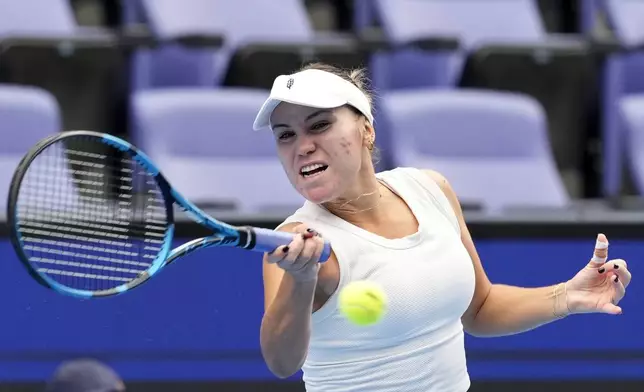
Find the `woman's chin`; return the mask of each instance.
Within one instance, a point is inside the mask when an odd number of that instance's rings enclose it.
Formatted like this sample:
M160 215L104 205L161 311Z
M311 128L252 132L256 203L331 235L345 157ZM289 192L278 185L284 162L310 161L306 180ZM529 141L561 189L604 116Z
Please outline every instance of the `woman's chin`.
M324 187L318 187L311 189L307 189L302 192L302 195L310 202L316 204L321 204L329 201L333 199L332 192L328 189Z

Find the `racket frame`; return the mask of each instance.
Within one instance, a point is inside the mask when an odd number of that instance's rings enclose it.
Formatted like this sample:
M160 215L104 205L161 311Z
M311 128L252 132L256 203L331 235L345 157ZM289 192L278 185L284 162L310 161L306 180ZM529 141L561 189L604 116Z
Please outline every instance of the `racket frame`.
M159 271L165 262L165 258L170 251L175 229L173 204L171 199L164 197L166 212L167 227L162 248L150 266L138 277L128 282L109 289L93 291L77 289L67 286L44 274L39 273L33 266L24 250L21 235L18 230L17 204L22 182L32 162L45 150L50 146L62 140L74 137L83 137L100 138L104 140L104 136L109 136L115 140L121 140L109 135L92 131L76 130L61 132L50 136L42 140L29 150L19 163L12 177L6 214L11 243L22 265L26 268L29 275L41 285L60 293L83 299L95 297L103 297L116 295L127 291L141 284ZM137 148L122 140L117 146L110 143L106 143L124 152L131 152L133 159L136 154L142 154ZM129 151L124 147L123 143L127 143L131 147ZM140 164L145 164L149 162L142 159ZM156 167L144 166L149 170ZM166 180L161 176L161 180Z
M76 130L62 132L43 139L28 151L17 166L12 179L7 206L7 220L12 245L22 264L36 281L43 286L63 294L85 299L97 297L106 297L121 294L141 285L165 267L181 257L200 249L217 246L225 246L265 252L274 250L278 246L287 244L293 239L293 234L246 226L233 226L213 218L185 198L174 189L149 157L135 146L124 140L109 134L93 131ZM84 136L96 139L127 154L147 171L155 179L163 197L166 210L167 227L162 248L148 269L133 280L109 289L96 291L75 289L64 285L46 275L39 273L33 266L24 250L21 235L18 230L17 203L22 182L32 162L48 147L64 139ZM181 209L197 223L212 231L215 235L194 239L171 250L175 232L174 204ZM326 262L331 253L330 245L326 243L320 262ZM262 244L257 240L260 235L264 237ZM273 246L269 251L269 246Z

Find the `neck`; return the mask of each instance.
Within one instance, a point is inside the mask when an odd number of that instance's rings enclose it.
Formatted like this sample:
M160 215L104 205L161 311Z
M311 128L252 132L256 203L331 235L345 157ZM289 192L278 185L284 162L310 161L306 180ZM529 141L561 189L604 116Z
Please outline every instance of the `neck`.
M324 203L323 207L333 214L345 220L352 222L363 221L378 216L381 205L385 194L383 185L378 181L372 167L370 175L361 175L360 177L366 179L355 185L354 189L345 195L330 202Z

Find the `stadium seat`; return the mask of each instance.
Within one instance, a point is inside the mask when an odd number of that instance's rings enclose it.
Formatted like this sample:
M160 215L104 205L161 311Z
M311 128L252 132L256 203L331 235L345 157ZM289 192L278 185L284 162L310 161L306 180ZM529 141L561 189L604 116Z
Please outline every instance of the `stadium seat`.
M0 31L3 36L4 32L15 34L50 35L74 34L76 21L70 4L68 0L21 0L19 3L11 0L0 0L0 9L2 9L0 16Z
M185 196L197 204L207 208L234 209L246 213L292 212L301 205L304 200L291 186L276 154L275 142L270 131L252 132L252 124L257 111L266 98L266 93L234 90L228 91L213 89L176 89L151 89L134 94L132 112L136 133L136 143L156 161L170 182Z
M263 41L286 42L290 41L307 42L313 38L313 30L301 0L283 0L277 8L271 2L252 0L229 1L225 0L192 0L188 4L171 0L138 0L141 12L155 35L162 37L171 37L183 34L223 35L224 42L221 48L210 49L206 48L189 50L169 47L151 52L142 50L135 62L135 77L136 89L170 86L216 86L223 82L231 58L240 45L254 41ZM131 3L128 14L135 13L135 8ZM276 17L268 17L273 13Z
M644 13L644 2L623 0L605 0L598 3L597 11L604 11L613 30L615 38L621 47L619 51L611 55L605 65L603 85L603 103L604 115L602 119L603 159L603 192L605 196L617 196L622 190L622 180L624 167L623 152L626 147L624 136L624 130L620 128L619 110L620 98L634 94L644 94L644 25L641 20Z
M27 85L45 89L55 96L60 106L64 129L116 129L114 117L114 103L122 73L119 67L121 63L121 54L114 34L100 27L78 26L69 0L0 0L0 83Z
M401 91L389 92L382 97L381 109L392 135L394 164L398 166L410 166L436 170L444 174L452 184L464 204L477 206L490 211L496 211L506 208L536 207L557 208L567 206L569 199L554 163L549 143L544 110L535 100L525 95L499 92L495 93L472 90Z
M206 86L213 87L219 84L220 75L224 66L222 62L221 44L189 48L173 44L151 49L140 49L133 55L131 90L136 91L149 88L160 88L176 86ZM205 37L222 37L223 31L217 23L217 2L205 0L191 0L190 5L172 0L149 1L141 0L124 1L123 12L126 25L147 24L154 36L160 39L171 39L182 36L199 35Z
M58 102L51 94L39 88L0 84L0 125L2 123L3 141L0 145L0 200L3 215L6 210L6 205L9 187L14 172L23 156L40 140L61 131L61 117Z
M620 124L623 128L624 132L624 144L626 152L625 157L627 167L630 173L637 191L639 195L644 195L644 94L639 95L632 95L624 98L619 101L618 109L618 116Z
M545 109L556 165L563 174L569 191L579 197L585 192L585 152L589 149L573 149L572 146L579 146L592 123L588 119L588 96L595 94L594 56L582 37L568 37L547 33L536 0L436 0L432 1L396 0L377 0L378 13L385 29L391 39L408 39L412 36L435 35L456 35L460 40L462 49L447 55L420 56L412 53L384 57L385 71L374 61L374 75L388 75L387 89L415 88L430 85L427 80L429 74L443 78L443 86L510 91L527 94L537 99ZM552 89L544 90L543 85L552 85Z
M596 25L598 14L597 15L598 2L603 0L588 0L577 2L578 10L577 31L585 35L592 35Z
M420 53L414 50L399 51L391 55L385 54L374 56L371 65L379 79L374 82L378 88L385 89L417 88L425 86L450 87L457 84L468 52L483 40L497 41L502 40L512 40L516 42L537 42L543 39L544 32L539 15L533 0L500 1L496 0L465 0L453 1L449 0L427 1L403 0L377 0L369 3L373 9L369 11L365 10L370 5L363 5L359 15L367 12L378 16L389 39L395 41L401 41L428 36L455 36L462 40L463 50L439 53Z
M136 3L129 4L124 13L128 20L136 20L138 8L139 20L146 20L156 36L169 37L184 33L222 34L224 41L223 47L207 52L201 57L183 57L177 52L175 57L161 55L171 49L156 51L152 60L151 54L143 52L135 65L135 79L141 79L136 84L141 88L173 85L190 86L217 85L270 88L275 75L292 72L306 62L316 60L346 67L368 66L368 58L374 51L389 50L390 43L378 36L361 36L331 32L319 32L314 30L304 3L300 0L283 0L278 7L264 0L243 0L235 1L215 0L205 1L197 0L191 1L187 12L183 3L167 0L156 1L138 0L139 8L135 7ZM457 41L450 36L439 39L417 42L402 42L405 46L421 47L425 50L443 46L456 47ZM164 81L156 74L162 73ZM262 19L254 16L262 14Z

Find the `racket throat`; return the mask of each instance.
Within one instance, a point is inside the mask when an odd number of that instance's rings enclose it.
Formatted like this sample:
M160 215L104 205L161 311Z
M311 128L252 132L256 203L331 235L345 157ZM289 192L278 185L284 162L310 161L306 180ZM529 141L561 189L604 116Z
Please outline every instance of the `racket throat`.
M256 244L256 237L251 227L241 227L239 230L239 236L238 243L240 248L247 249L253 249Z

